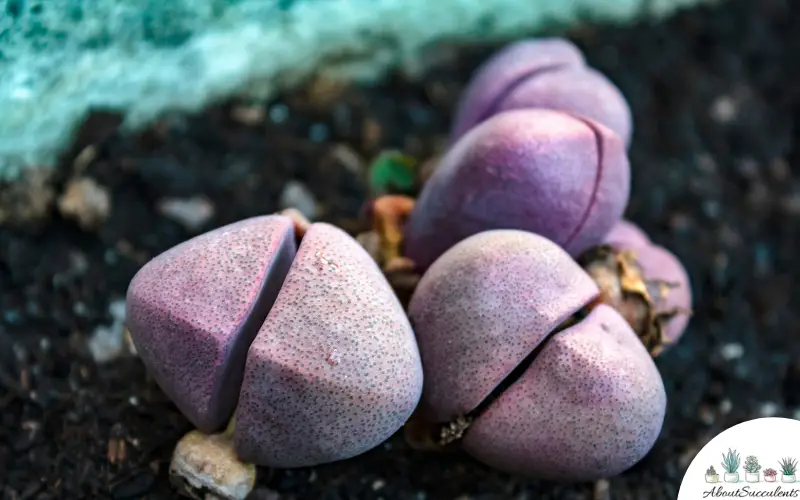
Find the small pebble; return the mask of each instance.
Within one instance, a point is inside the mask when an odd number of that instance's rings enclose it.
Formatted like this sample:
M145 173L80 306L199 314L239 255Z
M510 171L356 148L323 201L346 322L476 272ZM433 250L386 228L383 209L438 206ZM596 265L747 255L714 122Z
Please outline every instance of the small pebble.
M194 198L180 199L170 198L159 200L157 207L158 211L164 216L182 225L189 231L193 232L199 230L215 213L215 207L211 201L204 197L192 197Z
M87 230L97 229L108 217L111 206L110 196L107 190L90 177L70 179L64 192L58 201L58 208L61 214L66 218L75 220L82 229Z
M69 253L70 270L69 268L70 273L74 276L80 276L85 274L88 270L90 266L87 256L83 253L79 251L73 251Z
M594 494L593 496L594 500L610 500L610 482L606 479L602 479L595 482L594 487Z
M735 100L729 96L721 96L714 100L711 106L710 114L713 120L721 124L725 124L729 123L735 119L738 113L738 106Z
M89 310L85 303L81 301L77 301L73 303L73 312L78 316L85 317L89 315Z
M89 145L82 150L74 159L72 165L73 170L77 173L84 171L98 156L98 150L97 146L93 145Z
M109 313L112 317L112 321L111 325L102 325L97 327L94 331L88 342L88 347L96 363L105 363L111 361L119 356L123 352L124 340L125 300L119 299L109 303Z
M760 405L758 411L759 417L773 417L778 414L779 410L779 406L773 402L765 402Z
M720 352L721 356L727 361L731 361L736 360L740 358L744 355L744 348L741 344L737 343L727 343L721 347Z
M232 109L231 114L232 119L246 126L255 126L263 123L266 113L264 108L259 105L240 105L242 106L237 106Z
M174 450L169 469L170 482L178 486L182 495L194 498L217 498L231 500L243 500L250 497L256 478L256 469L254 465L241 461L235 453L232 440L224 434L206 434L194 429L180 439Z
M94 331L88 342L88 346L94 360L98 363L105 363L113 360L121 353L123 343L121 335L117 335L118 331L112 327L104 326L98 326Z
M308 94L308 102L313 108L320 109L325 109L329 107L336 101L340 99L347 88L347 84L342 80L325 76L318 76L311 81L307 88Z
M53 185L54 169L40 168L30 168L21 179L9 186L5 185L0 190L0 226L7 224L14 226L25 226L32 227L46 220L56 199L56 193Z
M338 144L331 152L331 156L351 173L359 176L363 175L365 170L364 161L351 147L345 144Z
M301 212L308 219L313 220L317 213L317 203L313 195L305 185L298 181L289 181L285 186L280 198L279 203L282 209L294 208Z

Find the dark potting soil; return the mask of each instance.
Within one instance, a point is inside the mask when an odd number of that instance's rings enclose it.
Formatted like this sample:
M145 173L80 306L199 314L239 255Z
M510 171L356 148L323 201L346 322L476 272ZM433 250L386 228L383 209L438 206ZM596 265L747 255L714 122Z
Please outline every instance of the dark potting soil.
M497 47L462 49L441 60L425 80L411 84L399 73L375 88L337 88L322 82L264 105L229 103L194 116L172 115L136 137L115 132L118 119L109 113L94 116L53 178L24 194L2 187L0 202L7 221L0 231L0 489L3 499L172 498L167 471L172 448L190 426L147 375L140 360L125 350L101 364L89 348L90 340L119 330L118 309L131 277L148 258L194 235L244 217L277 211L282 193L316 207L317 217L353 231L367 190L365 166L380 150L393 147L422 160L431 156L445 136L456 98L474 67ZM583 28L570 33L593 65L607 74L626 93L635 115L636 133L630 153L634 188L627 215L682 259L693 280L695 315L679 345L657 360L669 394L668 412L660 439L647 457L621 476L591 484L561 485L515 477L493 471L464 455L427 454L409 449L399 433L379 448L351 460L308 469L260 471L257 498L513 499L674 499L686 466L704 443L727 427L751 418L773 415L800 418L800 268L796 263L800 207L800 139L795 121L800 117L800 11L790 0L732 0L720 7L689 10L666 22L618 28ZM202 197L191 213L206 221L193 229L163 214L162 200ZM92 181L65 190L76 170ZM288 181L300 182L313 196L294 186L285 193ZM64 213L81 213L85 229Z

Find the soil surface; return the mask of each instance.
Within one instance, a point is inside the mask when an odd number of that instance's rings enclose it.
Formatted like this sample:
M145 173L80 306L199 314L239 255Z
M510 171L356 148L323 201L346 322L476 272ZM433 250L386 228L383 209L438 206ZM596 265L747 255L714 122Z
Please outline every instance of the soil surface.
M367 190L366 167L379 152L391 147L424 161L442 146L456 98L473 69L497 47L482 47L446 52L426 79L413 84L399 73L374 88L342 88L323 81L266 104L227 103L194 116L172 115L135 137L117 132L118 118L109 112L94 115L53 177L31 178L26 185L0 189L0 444L0 491L3 499L174 498L167 472L171 450L190 425L146 374L141 361L119 342L124 297L129 280L147 259L192 236L238 219L279 210L282 199L316 212L315 217L354 231ZM621 476L591 484L561 485L509 476L489 469L464 455L427 454L409 449L401 435L356 459L308 469L260 471L257 498L370 499L674 499L689 461L708 440L727 427L751 418L773 415L800 418L800 269L796 261L800 215L800 139L795 121L800 117L800 8L791 0L730 1L724 7L689 10L666 22L617 28L583 28L570 33L593 65L607 74L626 93L635 115L636 132L630 152L634 188L627 215L683 260L694 283L695 314L680 344L657 360L669 395L668 413L659 442L645 459Z

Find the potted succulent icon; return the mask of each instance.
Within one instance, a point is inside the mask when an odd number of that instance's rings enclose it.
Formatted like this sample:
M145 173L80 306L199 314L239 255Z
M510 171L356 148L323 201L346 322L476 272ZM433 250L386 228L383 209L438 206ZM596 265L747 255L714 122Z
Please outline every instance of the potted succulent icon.
M710 466L707 470L705 475L705 479L707 483L715 483L719 482L719 476L714 467Z
M761 467L756 456L751 455L746 458L744 466L745 474L745 479L747 482L754 483L759 482L760 478L759 474Z
M797 469L798 463L796 459L792 458L784 458L779 462L782 472L782 482L787 483L794 483L796 480L795 474Z
M774 482L776 481L777 471L772 468L768 468L764 470L764 478L766 482Z
M735 483L739 481L739 476L738 471L740 464L740 456L738 452L729 449L728 452L723 454L722 466L725 471L724 477L724 481L730 483Z

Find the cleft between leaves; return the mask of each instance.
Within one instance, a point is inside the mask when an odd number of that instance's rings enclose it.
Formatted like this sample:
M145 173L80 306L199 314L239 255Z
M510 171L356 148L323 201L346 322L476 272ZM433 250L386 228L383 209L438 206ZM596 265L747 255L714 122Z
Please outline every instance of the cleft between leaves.
M572 315L554 330L533 350L515 368L475 409L446 423L435 423L426 419L424 410L418 410L407 423L404 431L407 443L414 449L433 451L444 451L453 450L455 445L466 435L470 426L512 385L519 380L532 364L539 353L555 335L580 322L598 305L605 304L618 311L635 332L652 357L657 357L669 342L664 333L666 325L677 315L690 312L679 308L664 308L663 303L670 292L680 284L659 280L647 279L637 261L635 252L628 250L619 251L608 245L600 245L589 250L576 259L597 285L600 291L595 299Z

